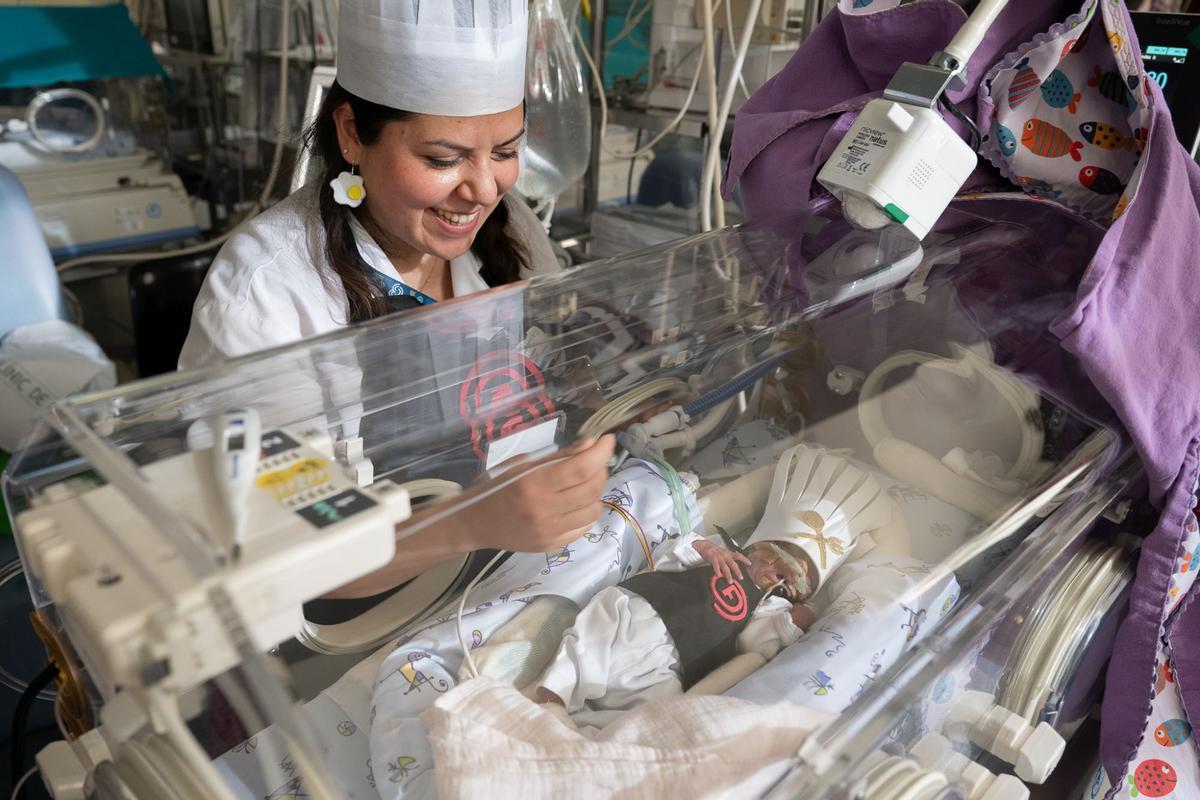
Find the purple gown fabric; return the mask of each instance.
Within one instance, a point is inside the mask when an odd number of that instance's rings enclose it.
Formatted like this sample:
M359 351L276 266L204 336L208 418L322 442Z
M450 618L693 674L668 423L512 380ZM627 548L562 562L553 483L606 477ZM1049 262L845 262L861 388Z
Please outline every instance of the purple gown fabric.
M1165 637L1173 648L1175 675L1185 709L1200 709L1200 605L1193 590L1167 622L1166 599L1200 470L1200 261L1200 171L1175 138L1161 93L1151 81L1153 116L1136 193L1104 237L1078 287L1076 303L1050 327L1065 349L1079 358L1092 382L1118 415L1140 453L1148 477L1151 499L1162 510L1159 524L1144 540L1129 613L1120 628L1106 681L1100 754L1114 783L1124 774L1143 734L1150 710L1159 640ZM902 61L923 62L950 39L966 17L963 9L949 0L927 0L867 15L830 14L781 73L755 93L738 112L724 190L739 184L748 218L755 219L829 202L814 177L864 104L878 95ZM950 96L986 131L991 100L978 92L980 80L1012 51L1080 11L1079 1L1011 0L971 60L967 88ZM1014 190L995 168L982 159L967 188ZM1121 15L1131 38L1133 27L1122 4L1108 13Z

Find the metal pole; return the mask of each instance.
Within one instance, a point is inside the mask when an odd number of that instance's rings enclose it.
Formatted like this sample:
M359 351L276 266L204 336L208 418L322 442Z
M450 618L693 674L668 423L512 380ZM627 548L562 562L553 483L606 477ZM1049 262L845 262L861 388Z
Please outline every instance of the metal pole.
M599 111L600 98L595 94L596 90L593 83L593 98L591 120L591 136L589 161L584 183L584 195L582 207L584 222L590 230L592 216L598 205L598 197L600 181L601 139L603 134ZM592 20L590 50L601 84L603 83L605 38L606 0L591 0Z
M804 9L802 35L805 41L810 37L822 17L823 5L823 0L806 0Z

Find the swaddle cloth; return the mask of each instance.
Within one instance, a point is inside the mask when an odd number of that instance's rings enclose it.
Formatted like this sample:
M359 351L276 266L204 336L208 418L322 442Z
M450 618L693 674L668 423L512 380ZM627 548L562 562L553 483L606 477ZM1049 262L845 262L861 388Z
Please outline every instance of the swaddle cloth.
M439 798L519 798L525 800L620 796L633 798L759 796L792 765L792 758L810 734L830 719L822 713L787 703L765 706L720 696L682 696L641 706L602 729L585 734L552 709L534 703L509 687L487 679L469 681L442 696L421 718L428 729L433 755L439 765L437 789Z

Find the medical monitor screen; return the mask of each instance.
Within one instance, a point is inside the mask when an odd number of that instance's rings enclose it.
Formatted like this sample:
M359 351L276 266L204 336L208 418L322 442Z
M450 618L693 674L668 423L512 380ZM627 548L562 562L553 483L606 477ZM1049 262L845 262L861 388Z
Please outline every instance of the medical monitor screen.
M1200 128L1200 14L1144 13L1132 13L1132 17L1148 77L1160 86L1171 113L1177 138L1194 157Z

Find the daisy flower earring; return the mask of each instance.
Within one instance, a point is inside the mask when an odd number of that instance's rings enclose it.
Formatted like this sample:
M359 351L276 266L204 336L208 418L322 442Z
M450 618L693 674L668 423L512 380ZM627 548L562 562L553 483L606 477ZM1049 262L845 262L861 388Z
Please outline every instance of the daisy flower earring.
M367 195L362 177L355 173L355 165L351 164L349 172L343 171L334 179L330 181L336 203L353 208L359 207Z

